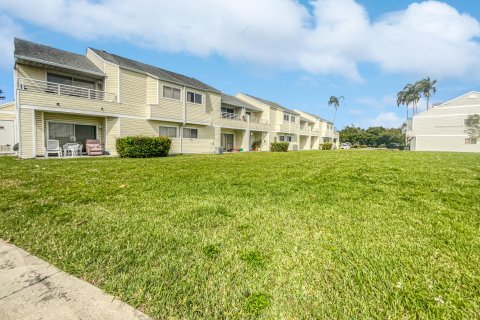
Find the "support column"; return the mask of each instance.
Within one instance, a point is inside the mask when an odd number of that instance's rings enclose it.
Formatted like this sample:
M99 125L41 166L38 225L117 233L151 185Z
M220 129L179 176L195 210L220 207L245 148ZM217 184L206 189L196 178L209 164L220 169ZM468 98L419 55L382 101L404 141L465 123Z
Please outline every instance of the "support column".
M215 126L214 129L214 150L221 147L221 127Z

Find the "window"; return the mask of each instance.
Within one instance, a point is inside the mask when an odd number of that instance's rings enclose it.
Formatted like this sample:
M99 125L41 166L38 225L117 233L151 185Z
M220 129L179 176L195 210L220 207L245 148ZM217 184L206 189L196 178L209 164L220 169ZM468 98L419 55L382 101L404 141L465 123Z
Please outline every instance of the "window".
M183 129L183 137L186 138L190 138L194 139L198 138L198 129L184 128Z
M181 100L181 90L176 88L165 86L163 86L163 97L176 100Z
M177 138L177 128L175 127L160 126L159 129L159 134L160 136L164 136L172 138Z
M473 138L466 138L465 140L465 144L477 144L477 139Z
M187 101L192 103L201 104L202 104L202 95L197 93L191 92L187 92Z
M291 115L293 116L290 116L290 120L291 122L295 122L296 119L295 116Z
M293 140L291 135L280 135L279 137L279 141L282 142L292 142Z
M285 113L284 114L284 121L289 121L289 115Z
M231 108L222 107L221 110L222 113L227 113L234 114L234 110L235 109Z

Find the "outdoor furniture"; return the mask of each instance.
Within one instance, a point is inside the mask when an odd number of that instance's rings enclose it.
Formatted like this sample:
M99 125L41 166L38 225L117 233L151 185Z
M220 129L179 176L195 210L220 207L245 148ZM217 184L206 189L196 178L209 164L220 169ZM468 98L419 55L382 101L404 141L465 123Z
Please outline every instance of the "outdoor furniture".
M47 140L47 144L45 148L45 157L48 158L49 154L57 154L58 158L62 156L62 150L59 143L59 140Z
M72 157L77 156L79 147L79 144L77 143L65 143L63 147L63 152L64 156L70 156Z
M78 144L77 153L78 156L82 156L83 154L83 144Z
M85 143L87 153L89 156L102 155L104 154L104 150L102 145L100 144L100 140L96 139L87 139Z

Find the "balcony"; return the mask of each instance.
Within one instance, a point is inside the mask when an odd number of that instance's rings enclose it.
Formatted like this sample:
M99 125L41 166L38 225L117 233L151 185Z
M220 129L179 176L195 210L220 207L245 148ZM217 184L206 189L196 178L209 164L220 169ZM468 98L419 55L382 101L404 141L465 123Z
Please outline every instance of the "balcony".
M75 97L99 101L116 102L117 100L116 94L103 91L68 85L31 79L27 78L20 78L18 81L17 88L22 91L34 92L41 93L45 93L55 95Z
M307 136L311 135L311 133L312 131L310 126L300 126L299 133L299 134Z

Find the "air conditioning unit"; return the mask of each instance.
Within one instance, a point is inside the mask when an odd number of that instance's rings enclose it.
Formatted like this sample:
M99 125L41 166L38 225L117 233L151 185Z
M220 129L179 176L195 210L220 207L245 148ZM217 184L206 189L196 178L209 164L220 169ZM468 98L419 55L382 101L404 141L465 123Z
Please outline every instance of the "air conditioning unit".
M297 144L293 144L295 145L292 145L292 149L295 151L299 150L298 149L298 145Z

